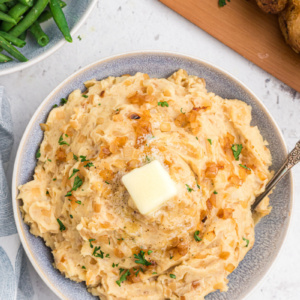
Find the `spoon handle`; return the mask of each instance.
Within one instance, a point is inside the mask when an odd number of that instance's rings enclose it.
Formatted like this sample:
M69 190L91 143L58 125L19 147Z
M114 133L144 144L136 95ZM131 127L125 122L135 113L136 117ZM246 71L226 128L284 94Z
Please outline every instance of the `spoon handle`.
M266 187L265 191L257 197L254 203L252 204L251 208L252 212L254 211L257 206L264 198L274 187L289 171L295 165L300 162L300 141L298 141L295 147L289 154L287 158L282 166L269 182Z

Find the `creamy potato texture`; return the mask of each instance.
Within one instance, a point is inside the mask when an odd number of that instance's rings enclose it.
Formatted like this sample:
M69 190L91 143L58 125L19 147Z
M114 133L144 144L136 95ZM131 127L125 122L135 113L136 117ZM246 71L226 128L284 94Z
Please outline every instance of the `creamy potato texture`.
M184 70L180 70L167 79L150 78L147 74L138 73L134 76L110 77L101 81L92 80L85 83L87 90L82 94L79 89L70 94L67 103L52 110L46 124L41 124L44 133L33 180L20 187L18 199L22 199L22 210L25 222L29 224L33 235L42 237L52 250L56 268L67 277L78 282L84 281L91 293L104 299L201 299L215 290L227 291L227 277L237 266L254 244L254 230L255 222L250 207L256 196L262 192L272 175L268 169L271 164L271 155L257 127L251 127L251 108L240 100L227 100L206 91L204 79L188 75ZM169 173L177 188L177 195L151 214L141 216L121 181L122 176L134 169L142 166L157 159ZM258 208L259 217L269 213L268 198Z

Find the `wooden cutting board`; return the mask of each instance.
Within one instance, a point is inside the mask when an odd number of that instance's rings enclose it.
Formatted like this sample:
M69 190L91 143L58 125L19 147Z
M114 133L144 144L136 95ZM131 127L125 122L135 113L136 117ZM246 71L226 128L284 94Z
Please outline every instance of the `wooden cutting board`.
M218 0L159 0L231 48L266 71L279 79L299 92L300 92L300 54L297 54L286 44L279 28L277 16L264 14L257 6L255 1L237 0L233 0L222 8L218 7Z

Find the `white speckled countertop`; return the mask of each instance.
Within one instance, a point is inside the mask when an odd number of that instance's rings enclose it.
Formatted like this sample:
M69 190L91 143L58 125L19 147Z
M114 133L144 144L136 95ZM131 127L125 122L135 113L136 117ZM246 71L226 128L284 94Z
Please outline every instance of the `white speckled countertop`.
M17 73L0 77L0 84L5 86L11 99L15 136L15 142L9 168L11 176L15 154L20 140L27 124L36 109L43 99L63 80L81 67L105 57L124 52L139 50L169 50L191 55L206 60L223 68L244 82L265 104L275 119L281 129L290 150L300 138L300 94L287 86L242 57L156 0L100 0L95 10L77 34L81 36L82 40L75 38L73 44L66 45L51 56L40 63ZM286 242L278 259L264 281L255 290L247 299L264 300L274 299L296 300L300 299L300 241L299 237L300 217L300 165L294 169L295 199L292 222ZM33 276L33 282L35 293L34 299L52 300L57 298L48 288L31 267L30 271Z

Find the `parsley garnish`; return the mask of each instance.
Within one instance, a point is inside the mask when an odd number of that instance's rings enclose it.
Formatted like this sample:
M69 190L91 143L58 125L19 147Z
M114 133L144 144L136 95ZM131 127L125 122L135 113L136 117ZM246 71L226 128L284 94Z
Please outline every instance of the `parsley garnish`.
M176 279L176 275L172 274L170 274L170 278Z
M73 219L73 215L70 215L70 218Z
M72 196L72 194L70 190L69 192L66 192L68 193L64 196L67 197Z
M73 157L77 162L78 160L78 156L77 156L74 154L73 153Z
M240 155L243 148L242 144L235 144L233 145L232 145L231 149L232 149L235 160L238 161L239 159L239 155Z
M37 159L40 158L41 154L40 151L40 147L36 153L36 157Z
M52 162L52 160L50 159L46 159L50 162Z
M63 223L62 223L60 219L57 219L58 224L59 222L60 230L61 232L65 230L66 230L66 228Z
M77 37L80 42L82 39L80 35L77 36L79 37Z
M110 256L109 252L108 255L107 253L105 257L109 258Z
M49 195L49 191L47 189L46 194L47 195Z
M194 237L195 241L198 242L202 241L202 240L199 236L200 231L198 229L196 232L195 230Z
M68 100L64 98L62 98L61 101L61 105L62 105L66 104Z
M86 267L84 266L82 266L82 269L86 269Z
M157 274L157 272L153 272L152 274L155 275L153 274Z
M57 179L58 178L53 178L53 181L56 181Z
M86 159L86 156L82 156L81 154L80 158L82 163L83 162L90 161Z
M197 183L198 190L199 189L201 189L200 185Z
M87 98L88 98L88 95L82 95L82 97Z
M180 110L181 113L185 114L186 113L182 111L182 107Z
M146 155L146 161L149 162L151 161L149 157Z
M105 181L106 184L111 184L107 181Z
M70 146L65 140L64 142L62 135L61 135L58 142L60 146L61 145L66 145Z
M129 270L127 270L120 278L118 281L115 282L120 286L121 286L121 283L125 281L130 274ZM121 269L119 269L123 271L125 270Z
M52 108L55 108L59 106L56 104L52 106L54 107Z
M134 257L138 260L135 260L135 263L140 264L147 266L151 265L151 263L145 259L144 254L145 256L145 252L141 250L139 254L134 254Z
M214 191L213 194L218 194L218 192L216 191Z
M91 162L88 163L83 167L87 168L92 167L95 165Z
M186 185L188 192L190 192L195 191L191 188L190 187L187 183Z
M73 187L71 191L76 191L83 183L80 177L76 176L74 182Z
M211 146L212 144L212 140L211 139L207 139L210 144Z
M226 4L226 0L218 0L219 7L224 7L227 3ZM230 1L231 0L227 0L229 3Z
M148 250L147 254L148 253L149 256L153 251L152 250Z
M165 107L169 107L169 106L168 102L164 101L162 102L158 102L158 106Z
M79 173L79 169L73 169L72 175L68 178L71 179L78 171Z
M246 246L244 247L248 247L249 245L249 240L243 237L242 239L245 241L246 241Z
M94 239L89 239L90 247L93 248L92 242L96 240Z
M81 205L82 202L80 201L76 201L76 203Z
M170 256L170 259L173 259L174 256Z
M96 257L99 257L103 259L104 252L99 249L101 249L100 245L99 247L95 247L92 255ZM96 252L100 251L99 252L99 253Z
M251 171L251 169L245 165L239 164L239 166L243 168Z

